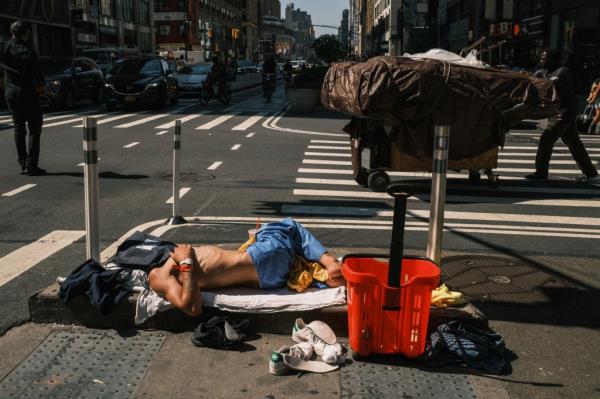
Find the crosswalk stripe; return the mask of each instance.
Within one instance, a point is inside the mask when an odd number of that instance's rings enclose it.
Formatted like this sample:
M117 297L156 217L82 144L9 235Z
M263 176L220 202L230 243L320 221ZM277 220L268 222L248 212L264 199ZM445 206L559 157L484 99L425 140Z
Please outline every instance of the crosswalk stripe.
M534 160L536 156L536 152L506 152L508 153L501 152L499 155L500 160L504 157L528 157ZM559 157L563 157L570 158L573 156L569 153L559 153L555 151L552 154L552 158ZM600 149L596 150L591 149L587 149L588 152L600 152ZM591 154L592 156L596 156L600 155L600 154Z
M535 169L532 164L531 168L498 168L494 169L495 172L518 173L532 173ZM550 169L549 174L571 174L582 175L582 172L580 170L564 169Z
M502 150L530 150L533 155L535 156L538 147L536 146L506 146L502 148L504 149ZM558 150L569 151L568 147L560 145L556 145L555 147L554 145L554 150ZM600 148L585 148L590 152L600 152Z
M255 134L255 132L251 132L253 133L250 133L245 136L246 138L250 138L254 136Z
M18 188L2 194L2 196L8 197L13 196L19 193L34 187L37 185L35 184L27 184Z
M140 142L133 142L128 144L124 146L122 147L124 148L131 148L140 144Z
M530 164L535 161L533 160L535 159L506 159L500 158L498 161L499 164ZM576 165L576 162L573 160L552 160L549 165Z
M181 123L185 123L189 121L197 118L205 114L201 113L197 113L199 114L193 114L180 118L173 119L173 120L169 122L155 127L155 129L169 129L175 126L175 121L180 119Z
M314 173L333 174L337 174L352 175L352 170L348 169L325 169L303 168L299 168L297 173Z
M234 151L238 150L241 146L241 144L236 144L230 148L232 149L230 150Z
M324 160L304 159L303 159L302 163L305 164L312 164L329 165L351 166L351 161L340 161Z
M44 116L44 122L53 120L62 119L70 117L73 117L77 115L82 115L85 113L82 113L78 114L65 114L53 116ZM12 123L12 116L11 118L5 119L0 120L0 123ZM47 114L50 115L54 115L52 114Z
M123 114L114 116L109 118L103 119L97 121L97 125L100 125L108 123L113 121L131 117L138 115L138 114L133 113L131 114ZM83 124L80 124L72 127L76 128L80 128L83 127Z
M165 130L163 131L158 132L154 135L161 136L159 135L163 135L169 132L167 131L169 130Z
M169 116L171 115L169 114L157 114L159 115L154 115L141 119L131 122L115 126L115 128L127 128L135 126L146 123L151 121Z
M72 231L56 230L44 236L32 243L24 246L8 254L0 259L0 287L45 259L76 241L85 235L85 231Z
M240 111L236 111L229 114L219 116L219 117L209 122L204 124L197 127L196 126L196 130L208 130L213 128L225 122L240 113Z
M539 133L527 133L513 132L509 135L516 136L523 136L535 138L540 138L541 134ZM580 135L580 139L584 142L600 142L600 138L587 137L582 135Z
M341 157L351 157L351 154L342 153L338 153L318 152L306 152L305 151L304 156L322 156Z
M594 200L576 200L554 199L532 199L501 197L467 196L465 195L450 195L446 197L448 202L454 201L458 202L477 203L512 204L518 205L547 206L580 207L600 208L600 201ZM316 196L333 197L356 198L379 199L390 199L389 195L385 193L366 192L366 191L357 192L353 191L330 190L293 189L293 195L304 196ZM421 201L429 199L429 195L424 195L420 198L410 197L409 200L414 200Z
M267 113L269 112L262 112L258 114L248 118L243 122L232 128L232 130L239 131L244 131L248 129L258 122L264 117L269 114Z
M337 140L327 140L311 139L310 142L313 143L333 144L346 144L346 146L349 142L349 140L341 140L343 141Z
M216 162L215 162L208 167L207 170L214 170L216 169L224 162L218 161Z
M52 123L48 124L44 124L45 128L62 125L72 123L81 122L83 117L79 117L77 118ZM111 113L107 114L103 114L91 115L94 117L99 118L108 115L113 114L115 113Z
M574 195L581 195L598 196L600 199L600 189L583 189L571 188L549 187L523 186L514 186L502 185L492 188L486 186L466 185L456 184L452 182L448 182L448 188L470 190L477 192L493 190L496 193L530 193ZM301 184L343 185L357 186L357 184L354 180L348 179L332 179L310 178L296 178L296 183Z
M184 187L179 189L179 197L180 199L192 189L189 187ZM174 197L172 196L164 203L168 204L172 204L174 200Z
M504 222L519 223L532 223L558 225L589 226L596 227L600 226L600 218L559 216L550 215L512 214L481 212L444 211L444 219L446 220ZM288 215L295 215L300 214L304 215L337 216L344 215L382 217L389 218L393 217L393 210L381 208L353 207L340 207L297 205L284 205L282 208L282 213ZM430 210L407 210L407 218L414 218L429 219ZM392 223L392 221L386 221L386 223ZM600 230L595 229L599 234Z
M346 150L350 151L352 147L348 146L336 146L316 145L308 145L307 148L310 149L320 149L339 150Z
M308 168L299 168L297 173L320 174L318 173L327 174L333 174L350 175L353 173L351 169L330 169ZM425 172L408 172L386 171L389 176L398 177L426 178L431 178L431 173ZM464 173L448 173L446 178L465 178L468 176L466 172ZM501 180L524 180L524 177L518 176L501 176Z

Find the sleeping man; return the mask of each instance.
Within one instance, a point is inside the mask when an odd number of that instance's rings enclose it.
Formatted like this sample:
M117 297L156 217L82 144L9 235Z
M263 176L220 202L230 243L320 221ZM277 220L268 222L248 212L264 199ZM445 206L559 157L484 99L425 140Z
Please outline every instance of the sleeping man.
M290 218L264 225L256 234L256 242L248 247L246 252L227 250L214 246L191 247L190 245L179 245L171 251L170 258L160 267L153 268L148 275L150 287L184 312L192 316L200 315L202 308L201 290L240 286L267 289L277 288L285 286L287 277L296 255L302 256L313 262L319 262L328 272L327 286L334 287L345 285L339 262L325 250L318 240L300 224Z

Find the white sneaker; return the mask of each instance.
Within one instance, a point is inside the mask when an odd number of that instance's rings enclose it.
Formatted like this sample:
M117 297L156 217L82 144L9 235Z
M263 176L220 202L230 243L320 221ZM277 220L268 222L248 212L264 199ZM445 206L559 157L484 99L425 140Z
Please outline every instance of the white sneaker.
M313 356L313 348L311 344L307 342L303 342L298 344L297 344L290 347L284 346L272 352L269 362L269 372L274 375L282 375L286 374L291 370L286 361L284 361L284 357L290 357L307 361Z
M339 364L345 361L341 345L337 343L335 334L328 325L320 321L313 321L307 325L300 317L296 321L293 327L292 338L295 342L309 342L312 346L316 354L320 356L323 361L330 364Z

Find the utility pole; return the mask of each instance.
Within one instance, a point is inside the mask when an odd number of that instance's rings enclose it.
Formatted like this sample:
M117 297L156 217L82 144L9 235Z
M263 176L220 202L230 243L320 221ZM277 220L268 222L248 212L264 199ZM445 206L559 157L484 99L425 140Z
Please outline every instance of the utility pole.
M400 17L398 22L399 24L400 49L400 55L401 57L404 53L404 12L405 0L401 0L400 13Z

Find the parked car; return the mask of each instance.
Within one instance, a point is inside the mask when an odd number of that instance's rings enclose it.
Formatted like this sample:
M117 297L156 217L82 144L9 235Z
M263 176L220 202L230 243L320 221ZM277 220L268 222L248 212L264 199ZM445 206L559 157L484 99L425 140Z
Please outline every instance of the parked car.
M107 109L114 109L118 106L126 105L154 106L161 109L169 103L174 104L178 103L177 83L173 72L165 60L159 57L132 57L117 61L107 75L105 90L105 101Z
M213 63L198 63L196 64L188 65L184 67L179 71L178 80L178 93L180 97L194 97L199 98L201 93L202 85L211 71Z
M237 61L238 67L237 72L238 74L251 73L256 73L260 72L260 70L258 66L253 62L249 60L239 60Z
M295 71L302 69L302 65L306 65L306 61L302 60L292 60L291 63L293 70L297 70Z
M139 49L123 48L90 48L82 50L82 55L94 60L105 77L107 72L117 60L133 56L141 56L142 54Z
M72 108L77 101L87 99L91 100L96 104L101 104L103 101L104 81L102 73L92 59L81 57L40 57L40 65L46 80L46 93L41 96L41 102L43 106L53 106Z

